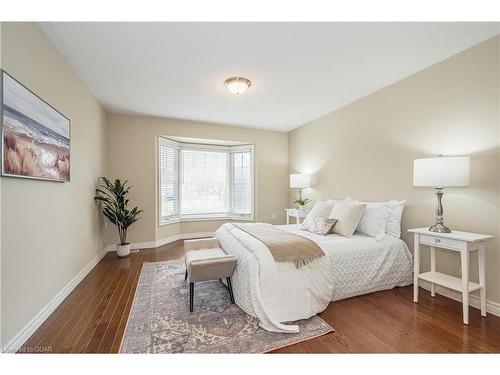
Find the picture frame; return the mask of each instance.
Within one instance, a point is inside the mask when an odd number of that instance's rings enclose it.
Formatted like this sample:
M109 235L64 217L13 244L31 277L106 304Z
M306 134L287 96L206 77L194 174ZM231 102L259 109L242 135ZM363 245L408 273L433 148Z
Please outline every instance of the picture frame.
M70 182L71 172L71 120L5 71L0 69L0 91L1 101L0 110L1 132L1 170L2 176L61 182Z

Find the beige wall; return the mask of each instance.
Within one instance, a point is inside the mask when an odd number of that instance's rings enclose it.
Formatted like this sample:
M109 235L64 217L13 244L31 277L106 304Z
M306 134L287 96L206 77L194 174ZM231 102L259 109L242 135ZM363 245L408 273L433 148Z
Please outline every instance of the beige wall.
M107 120L107 145L108 175L112 177L127 178L134 187L131 193L131 202L144 210L141 220L132 227L129 233L129 241L138 242L158 240L180 233L212 232L220 226L223 221L210 221L186 222L161 226L157 226L157 178L156 161L158 136L176 136L246 142L255 144L255 170L256 202L255 213L256 220L274 223L285 223L284 209L288 200L286 193L288 187L287 134L283 133L206 123L140 116L117 114L109 114ZM108 243L117 243L116 229L111 226L108 229ZM272 213L276 213L276 220L272 219Z
M21 329L79 272L103 249L103 228L93 198L97 176L104 174L104 113L100 106L36 24L30 23L2 23L2 65L5 70L71 119L71 183L61 183L6 177L1 177L2 219L2 343L6 344Z
M467 188L448 189L444 196L445 222L453 229L499 235L499 70L498 37L485 42L312 122L289 133L289 160L290 172L313 173L316 184L306 195L314 199L331 197L342 198L348 195L363 200L407 199L403 220L404 232L407 228L426 226L433 222L435 197L432 189L413 188L412 183L412 164L414 159L436 155L471 155L471 186ZM488 298L500 303L500 256L497 239L487 245ZM455 254L439 253L438 269L448 272L456 272L459 268L459 259ZM472 277L477 277L475 257L472 262ZM428 265L428 253L424 252L423 267ZM404 238L411 248L411 236L405 233ZM296 193L290 192L290 200Z

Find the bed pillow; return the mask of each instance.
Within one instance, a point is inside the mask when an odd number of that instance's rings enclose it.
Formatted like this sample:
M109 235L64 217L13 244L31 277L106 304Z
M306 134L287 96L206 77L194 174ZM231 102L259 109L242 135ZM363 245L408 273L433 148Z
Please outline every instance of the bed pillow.
M329 216L329 219L336 219L338 220L333 229L333 233L336 233L346 237L351 237L359 223L360 220L366 207L366 204L351 202L345 202L340 202L334 205L332 210Z
M325 219L322 217L317 217L304 223L301 229L307 231L321 235L327 235L331 233L337 221L336 219Z
M356 229L356 231L369 236L375 238L376 241L381 241L386 233L386 229L387 221L392 211L391 206L387 203L382 202L378 203L366 203L366 208Z
M381 204L389 206L390 212L385 225L385 233L386 233L396 238L401 238L401 227L402 215L406 201L404 200L399 201L397 200L392 200L387 202L361 202L369 205L376 204ZM353 198L348 196L345 201L348 202L359 203L359 201ZM358 231L363 232L363 231L358 229ZM363 221L363 218L360 220Z
M388 202L388 203L391 208L391 212L387 220L386 227L386 233L396 238L401 238L401 227L402 215L406 201L404 200L401 201L393 200Z
M327 201L325 202L332 204L334 204L339 203L345 201L342 199L337 199L329 198L325 200Z
M325 219L327 219L333 207L334 203L330 203L326 201L317 201L314 205L313 207L306 217L303 223L303 226L310 225L308 224L314 222L314 219L319 217Z

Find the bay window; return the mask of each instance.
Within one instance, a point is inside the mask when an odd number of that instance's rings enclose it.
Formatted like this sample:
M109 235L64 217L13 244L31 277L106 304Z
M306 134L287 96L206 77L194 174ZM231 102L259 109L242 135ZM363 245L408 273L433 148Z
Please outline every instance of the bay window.
M253 220L253 145L208 145L173 141L162 137L159 140L159 218L160 224L166 224L177 221L188 220L218 219L218 218Z

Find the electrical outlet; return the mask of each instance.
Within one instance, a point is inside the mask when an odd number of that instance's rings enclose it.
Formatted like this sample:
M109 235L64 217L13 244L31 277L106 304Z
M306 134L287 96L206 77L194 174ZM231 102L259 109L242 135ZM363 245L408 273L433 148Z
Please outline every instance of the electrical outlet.
M276 213L273 212L271 216L274 221L276 218Z

